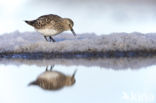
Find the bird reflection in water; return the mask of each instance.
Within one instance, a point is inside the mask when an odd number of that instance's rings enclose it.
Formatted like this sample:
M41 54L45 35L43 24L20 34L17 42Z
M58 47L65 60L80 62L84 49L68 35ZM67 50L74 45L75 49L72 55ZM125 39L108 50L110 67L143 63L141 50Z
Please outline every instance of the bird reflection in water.
M36 80L30 83L29 86L34 85L36 85L46 90L58 90L64 87L65 86L73 86L71 85L75 84L75 75L77 70L74 71L73 75L69 76L70 75L66 75L60 72L56 71L53 70L54 65L53 67L52 65L48 71L48 67L47 65L45 72L41 73Z

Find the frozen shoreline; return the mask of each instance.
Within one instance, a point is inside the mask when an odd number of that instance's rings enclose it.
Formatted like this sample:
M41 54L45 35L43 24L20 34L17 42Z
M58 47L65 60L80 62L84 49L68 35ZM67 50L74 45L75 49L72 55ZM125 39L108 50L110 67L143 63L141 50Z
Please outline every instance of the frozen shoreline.
M107 52L68 52L60 53L56 52L48 53L39 52L33 53L0 53L0 58L16 58L31 59L41 59L45 58L43 59L59 58L70 58L68 59L77 58L109 58L116 57L114 58L129 57L133 58L136 57L149 57L156 56L156 51L109 51Z
M78 34L76 38L71 35L73 34L65 34L63 33L53 38L57 41L55 43L51 42L48 42L44 40L43 36L36 32L27 32L21 33L17 31L16 32L10 33L3 35L0 36L0 56L1 58L6 57L19 57L23 55L24 57L34 55L44 57L44 55L48 55L51 57L103 57L120 57L147 56L156 55L156 33L143 34L134 32L135 33L113 33L113 34L97 36L96 34L92 33L93 34L86 33L82 34Z

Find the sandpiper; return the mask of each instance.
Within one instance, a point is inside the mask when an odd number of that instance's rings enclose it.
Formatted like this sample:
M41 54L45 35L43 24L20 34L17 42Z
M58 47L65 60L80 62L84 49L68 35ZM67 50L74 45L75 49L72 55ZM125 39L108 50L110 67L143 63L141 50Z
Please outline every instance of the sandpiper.
M76 71L74 72L72 76L69 76L57 71L52 70L53 66L52 65L49 71L48 69L48 65L46 68L46 71L39 75L37 79L29 84L30 85L35 85L39 86L44 89L47 90L58 90L64 87L65 86L72 86L75 82L75 77L74 77L76 73Z
M30 25L34 27L37 31L41 33L48 42L47 36L48 38L49 36L50 41L56 42L55 41L52 37L53 36L68 30L71 30L74 36L76 36L76 34L73 29L74 23L71 19L67 18L63 18L57 15L51 14L47 15L45 15L41 16L35 20L29 20L31 21L26 20L25 22Z

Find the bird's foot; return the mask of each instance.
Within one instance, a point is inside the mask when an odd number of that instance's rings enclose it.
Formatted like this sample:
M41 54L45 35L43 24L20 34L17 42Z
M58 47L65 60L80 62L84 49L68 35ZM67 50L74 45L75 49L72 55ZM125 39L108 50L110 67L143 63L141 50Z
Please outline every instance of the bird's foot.
M48 36L44 36L45 40L49 42L56 42L50 35L49 37L49 41L47 37Z
M44 37L47 42L48 40L46 36L45 35Z
M50 35L49 37L50 41L56 42Z

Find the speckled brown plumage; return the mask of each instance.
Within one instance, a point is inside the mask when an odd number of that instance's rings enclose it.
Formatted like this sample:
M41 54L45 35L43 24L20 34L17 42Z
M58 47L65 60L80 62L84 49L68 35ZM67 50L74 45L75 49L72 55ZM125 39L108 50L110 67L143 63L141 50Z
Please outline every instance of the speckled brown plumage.
M71 86L75 83L75 79L74 77L76 72L73 72L75 73L71 76L69 76L57 71L53 71L51 68L50 70L46 69L46 71L40 74L36 80L30 83L30 85L37 85L46 90L58 90L64 87L65 86Z
M76 35L73 29L74 22L71 19L67 18L63 18L57 15L51 14L47 15L45 15L41 16L35 20L28 21L24 21L28 24L32 26L39 32L43 35L44 35L45 39L47 40L46 36L47 37L51 38L49 39L52 40L54 41L55 40L51 37L58 34L64 31L71 30L74 36L75 35Z

